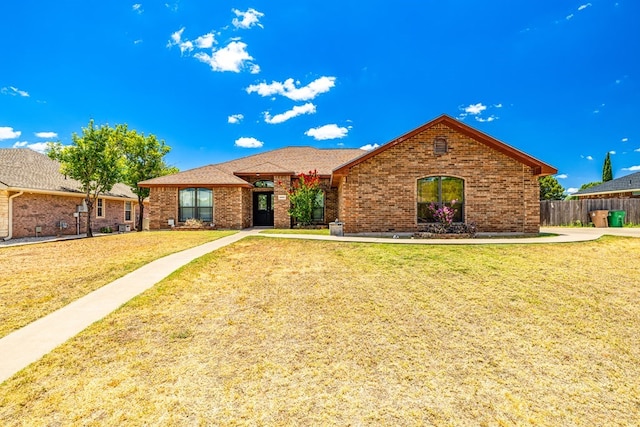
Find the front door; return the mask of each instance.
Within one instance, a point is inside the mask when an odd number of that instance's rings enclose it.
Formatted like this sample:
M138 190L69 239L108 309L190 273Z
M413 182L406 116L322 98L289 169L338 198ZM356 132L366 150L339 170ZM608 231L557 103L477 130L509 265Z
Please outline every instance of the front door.
M273 211L274 199L274 192L253 192L253 222L254 226L274 226L274 215Z

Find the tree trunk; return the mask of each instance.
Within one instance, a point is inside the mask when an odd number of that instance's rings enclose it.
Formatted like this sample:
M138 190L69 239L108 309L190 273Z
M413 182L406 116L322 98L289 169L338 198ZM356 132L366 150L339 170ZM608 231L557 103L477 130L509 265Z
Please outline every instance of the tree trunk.
M138 197L139 214L137 231L143 231L143 221L144 207L143 198L139 196Z
M91 221L93 210L94 204L93 200L89 197L86 197L87 211L86 231L87 237L93 237L93 235L91 225Z

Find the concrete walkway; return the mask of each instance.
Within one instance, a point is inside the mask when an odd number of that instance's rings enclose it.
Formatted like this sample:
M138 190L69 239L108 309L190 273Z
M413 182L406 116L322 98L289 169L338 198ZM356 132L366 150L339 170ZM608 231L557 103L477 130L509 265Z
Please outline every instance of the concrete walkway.
M199 257L252 235L258 235L261 229L247 229L232 235L158 259L139 269L132 272L48 315L0 339L0 384L57 347L157 283L179 268ZM542 228L542 233L553 233L557 236L526 238L500 238L450 239L399 239L368 237L343 237L320 235L282 234L259 234L263 238L279 238L374 243L409 244L464 244L471 245L484 244L567 243L594 240L606 234L640 237L640 228L553 228Z
M42 357L95 322L101 319L133 298L150 288L176 270L197 258L249 236L257 234L260 230L245 230L232 235L158 259L122 277L46 316L0 339L0 384L16 373Z

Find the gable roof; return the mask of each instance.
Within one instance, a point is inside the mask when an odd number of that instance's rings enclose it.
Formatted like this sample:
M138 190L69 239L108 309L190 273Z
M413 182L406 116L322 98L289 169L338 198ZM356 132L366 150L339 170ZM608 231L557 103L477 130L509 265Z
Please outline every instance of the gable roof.
M350 161L340 166L333 171L335 176L343 176L347 174L349 169L391 148L416 135L438 124L443 124L448 127L514 159L524 164L533 168L535 175L543 176L557 173L557 169L519 150L469 126L447 115L441 115L433 120L389 142Z
M78 181L65 177L60 171L60 163L43 154L27 148L2 148L0 152L0 184L12 190L21 191L56 192L71 193L82 195L81 185ZM136 199L137 197L126 184L118 183L108 192L103 195L105 196L131 198Z
M603 194L622 193L640 191L640 172L631 174L585 189L572 194L574 196L598 195Z
M266 175L293 175L315 169L320 176L330 177L334 168L358 156L363 152L359 149L321 149L305 146L303 147L287 147L248 156L226 162L215 164L193 169L178 173L141 182L140 185L146 187L169 186L200 185L227 186L239 186L252 187L249 183L238 176L244 176L261 174Z

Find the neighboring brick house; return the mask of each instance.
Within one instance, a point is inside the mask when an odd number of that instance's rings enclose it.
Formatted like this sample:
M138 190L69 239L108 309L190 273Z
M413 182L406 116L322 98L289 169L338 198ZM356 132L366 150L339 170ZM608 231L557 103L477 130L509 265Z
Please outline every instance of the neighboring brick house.
M619 199L640 198L640 172L636 172L589 188L572 194L572 196L576 196L582 199L603 199L614 198Z
M289 205L287 189L297 173L318 170L324 192L324 209L316 214L317 222L325 224L338 218L344 222L345 233L382 233L419 231L421 225L433 221L427 207L430 203L450 205L455 198L456 222L475 222L480 232L506 232L537 233L540 227L538 177L557 173L554 168L451 117L444 115L370 152L351 149L317 149L309 147L288 147L230 161L202 167L146 181L139 184L151 188L149 216L151 229L160 229L178 225L188 218L195 217L221 228L241 228L264 225L288 229L292 224L287 212Z
M0 239L57 235L70 235L86 232L86 212L83 212L84 195L78 182L68 178L60 173L60 164L45 155L25 148L0 149ZM119 225L128 225L130 229L134 229L137 210L137 198L126 184L117 184L109 193L101 195L94 207L92 229L96 230L108 226L117 231Z

